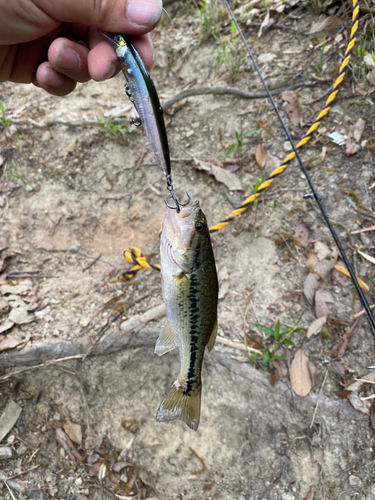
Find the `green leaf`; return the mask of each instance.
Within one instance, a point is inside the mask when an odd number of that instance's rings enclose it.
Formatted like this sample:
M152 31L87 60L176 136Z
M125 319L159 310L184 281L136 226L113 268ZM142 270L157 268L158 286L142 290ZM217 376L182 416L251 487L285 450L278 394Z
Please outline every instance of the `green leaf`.
M263 365L266 366L267 366L269 360L271 356L271 354L268 348L265 348L263 352Z
M274 336L274 330L264 325L263 325L256 323L250 323L251 325L269 335Z
M291 346L295 346L295 344L289 339L283 339L281 342L284 344Z
M257 181L255 185L253 190L254 194L256 194L259 188L262 183L262 177L264 176L260 176Z
M224 159L226 159L236 150L237 146L237 144L233 144L228 150L226 154L225 155Z
M259 128L257 129L255 129L247 132L242 135L242 137L246 137L254 134L260 132L261 129Z
M236 24L235 24L234 20L231 20L231 30L233 34L235 34L237 30L236 28Z
M274 336L276 342L279 338L280 332L280 322L278 319L274 330Z
M277 355L272 355L272 359L278 360L282 360L286 359L282 356L277 356L279 355L275 356Z

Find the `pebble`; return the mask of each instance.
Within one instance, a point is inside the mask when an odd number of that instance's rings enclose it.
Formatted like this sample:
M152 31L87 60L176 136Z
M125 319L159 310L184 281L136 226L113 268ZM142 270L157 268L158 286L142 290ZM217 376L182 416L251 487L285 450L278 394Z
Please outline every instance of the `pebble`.
M282 498L282 500L295 500L295 495L291 492L285 492L287 493L283 493Z
M10 447L0 447L0 460L4 460L12 458L12 451Z

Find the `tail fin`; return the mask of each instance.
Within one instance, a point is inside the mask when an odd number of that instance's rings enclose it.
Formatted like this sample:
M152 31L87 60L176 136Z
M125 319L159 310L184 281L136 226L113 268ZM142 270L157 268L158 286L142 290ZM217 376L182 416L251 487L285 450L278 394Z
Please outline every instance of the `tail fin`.
M185 392L183 387L180 386L177 381L173 385L169 393L160 405L155 419L160 422L165 422L178 419L184 421L191 429L196 431L198 427L200 418L201 396L201 384L200 384L188 393Z

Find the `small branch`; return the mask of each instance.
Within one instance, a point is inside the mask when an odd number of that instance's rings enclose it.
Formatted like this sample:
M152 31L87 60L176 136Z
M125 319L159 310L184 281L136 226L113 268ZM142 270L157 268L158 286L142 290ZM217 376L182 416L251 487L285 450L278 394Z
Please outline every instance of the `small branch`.
M89 269L97 263L100 258L101 258L102 254L99 254L93 261L82 269L82 272L84 272Z
M262 93L251 93L243 91L230 87L219 87L217 86L213 87L204 86L187 89L181 91L164 103L163 108L165 109L169 108L182 99L193 96L206 95L230 95L233 97L245 99L258 99L267 98L268 94L264 92ZM270 91L271 95L276 95L288 90L292 90L304 87L313 87L317 83L310 81L303 82L297 83L289 87Z
M235 348L240 350L253 352L259 354L263 351L244 345L246 344L232 341L222 337L217 336L219 337L216 337L216 342L217 342L224 345L228 347Z
M312 420L310 424L310 428L313 426L315 419L317 411L319 405L319 401L320 395L322 391L326 381L328 373L328 369L327 369L321 386L319 391L316 404L313 415Z

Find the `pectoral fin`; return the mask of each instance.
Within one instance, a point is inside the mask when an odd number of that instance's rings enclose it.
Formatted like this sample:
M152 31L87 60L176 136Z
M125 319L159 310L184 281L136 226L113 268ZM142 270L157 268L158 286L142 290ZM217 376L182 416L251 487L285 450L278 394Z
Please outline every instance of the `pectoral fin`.
M161 333L157 341L155 348L154 353L160 356L176 348L177 346L168 322L166 322L162 329Z
M210 338L208 342L207 347L208 351L211 351L215 343L217 332L217 319L216 319L213 330L212 331Z

